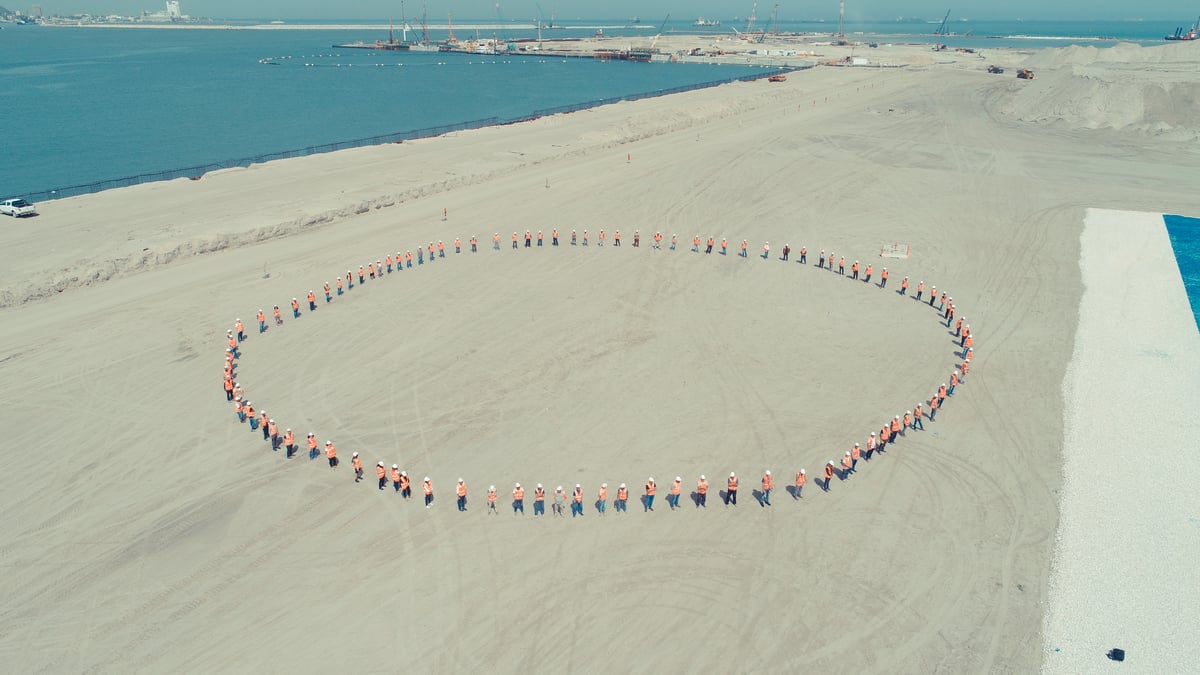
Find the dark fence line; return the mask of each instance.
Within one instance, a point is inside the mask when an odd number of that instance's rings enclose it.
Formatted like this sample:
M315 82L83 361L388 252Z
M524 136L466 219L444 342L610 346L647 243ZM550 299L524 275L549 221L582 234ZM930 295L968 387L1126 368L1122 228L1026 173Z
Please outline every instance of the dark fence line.
M537 110L525 115L509 118L492 117L451 124L287 150L187 167L148 173L28 193L24 197L35 202L93 193L104 190L152 182L186 178L197 180L207 173L223 169L245 167L274 160L301 157L347 149L434 137L453 132L493 126L519 123L557 114L569 113L624 101L633 101L669 95L718 86L738 81L750 81L765 78L772 74L802 69L794 67L764 69L762 73L745 75L645 92L605 98Z

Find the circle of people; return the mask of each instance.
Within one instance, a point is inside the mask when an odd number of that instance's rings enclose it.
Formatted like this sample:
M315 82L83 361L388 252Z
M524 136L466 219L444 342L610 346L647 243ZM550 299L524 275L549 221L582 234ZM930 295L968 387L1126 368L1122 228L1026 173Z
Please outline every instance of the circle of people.
M835 477L844 482L856 473L859 461L869 462L875 454L884 452L911 431L924 431L924 420L932 421L968 374L973 354L973 336L968 323L957 313L953 298L931 286L926 298L926 284L922 279L910 295L910 279L905 275L895 293L938 310L947 328L953 326L962 359L929 399L885 421L878 432L871 432L862 444L856 443L837 460L829 459L815 479L817 486L828 493ZM259 432L274 452L284 448L287 460L295 457L299 448L294 432L262 409L256 409L235 376L246 332L240 317L226 335L223 388L239 422L248 425L252 433ZM448 245L440 241L416 248L416 256L409 250L364 264L323 285L322 292L325 305L355 288L376 280L446 258ZM550 492L539 482L530 491L534 516L543 516L548 499L555 515L562 516L568 503L573 517L583 516L585 496L579 483L569 493L560 485ZM821 250L812 266L885 290L890 274L884 266L873 283L874 266L854 260L847 275L846 257ZM390 488L405 500L413 498L412 478L396 464L387 465L381 460L374 466L379 490ZM311 462L323 454L332 470L340 466L337 447L331 439L319 445L315 432L309 432L304 442ZM693 236L691 253L729 255L729 239ZM776 478L766 469L752 495L760 506L769 507ZM725 506L737 506L739 477L731 470L719 495ZM649 477L640 490L639 502L645 512L653 511L658 488L654 477ZM710 485L706 475L700 475L690 497L696 508L705 508ZM668 508L677 510L684 487L678 475L665 488ZM518 481L511 490L511 507L514 515L523 515L527 489ZM787 490L795 501L800 499L809 477L805 468L799 468ZM665 243L662 232L654 232L650 249L678 251L679 237L673 234ZM631 488L620 482L613 496L614 511L626 512ZM600 515L605 514L609 497L607 483L600 483L593 506ZM542 231L525 231L523 248L544 247L546 238ZM588 230L572 230L569 236L569 246L593 246ZM458 510L467 511L468 489L461 477L454 486ZM420 486L426 508L432 508L434 491L431 477L423 476ZM498 493L495 484L486 489L486 513L497 514ZM350 457L355 484L363 481L365 472L358 451ZM268 316L261 307L256 314L259 335L268 332ZM318 294L310 289L304 299L310 314L318 309ZM295 296L290 303L292 320L302 318L302 302ZM275 327L284 325L283 311L275 304L270 315ZM802 245L793 260L808 266L808 250ZM471 254L479 253L478 237L472 235L465 245ZM604 247L609 238L602 228L596 234L595 247ZM792 259L792 247L783 245L779 259L785 263ZM748 242L743 239L737 249L737 256L748 259ZM560 247L559 230L551 230L549 247ZM461 237L452 242L454 256L465 252ZM612 233L611 246L620 248L622 240L620 229ZM492 250L501 251L501 234L492 234ZM511 249L520 249L521 237L514 231L511 237ZM770 243L764 241L760 258L770 260ZM632 247L641 248L640 231L633 231Z

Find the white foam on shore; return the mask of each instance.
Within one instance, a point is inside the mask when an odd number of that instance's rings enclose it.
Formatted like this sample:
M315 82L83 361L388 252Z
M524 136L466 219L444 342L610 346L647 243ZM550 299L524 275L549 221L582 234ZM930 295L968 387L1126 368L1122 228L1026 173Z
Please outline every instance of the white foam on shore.
M1161 214L1088 209L1081 239L1080 264L1084 286L1074 351L1063 382L1064 408L1063 478L1059 521L1044 624L1044 673L1096 672L1110 667L1121 672L1192 673L1200 661L1200 642L1193 637L1200 622L1200 498L1200 428L1192 421L1200 403L1200 338ZM1126 649L1126 661L1120 665L1104 657L1114 647Z

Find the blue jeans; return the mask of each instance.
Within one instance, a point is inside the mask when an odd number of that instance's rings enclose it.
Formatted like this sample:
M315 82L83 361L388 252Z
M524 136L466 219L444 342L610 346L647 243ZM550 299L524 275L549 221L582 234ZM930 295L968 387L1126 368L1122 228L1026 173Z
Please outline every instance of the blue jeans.
M953 385L949 387L947 391L947 395L953 395L955 389L955 385Z
M534 516L544 515L544 511L545 501L534 501Z
M258 426L258 421L256 417L254 418L250 418L250 427L252 431L253 431L257 430Z
M459 511L465 511L466 497L460 495L457 499L457 505Z
M763 498L762 500L764 504L769 505L770 503L770 497L771 489L767 489L763 491Z
M627 502L624 500L615 500L614 505L617 512L627 511Z
M572 502L571 508L572 510L572 517L575 517L576 515L583 516L583 508L582 503L576 502Z
M599 513L603 514L606 510L606 501L599 501L597 505L597 509Z
M647 495L645 499L645 510L651 510L652 508L655 495Z
M917 429L923 430L923 422L921 416L914 416L912 428Z
M523 514L524 512L523 504L523 500L513 500L513 510L514 514L518 512Z

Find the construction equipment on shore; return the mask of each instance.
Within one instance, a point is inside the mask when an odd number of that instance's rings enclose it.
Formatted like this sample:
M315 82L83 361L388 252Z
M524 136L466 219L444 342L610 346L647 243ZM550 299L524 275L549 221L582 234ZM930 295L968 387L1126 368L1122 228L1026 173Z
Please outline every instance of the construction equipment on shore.
M1168 41L1192 41L1200 39L1200 18L1198 18L1196 24L1192 27L1190 31L1185 34L1182 27L1178 27L1173 35L1164 36L1164 39Z
M1030 80L1034 79L1034 73L1030 70L1026 69L1022 69L1017 72L1017 78L1021 79Z
M1005 72L1004 69L995 65L989 65L987 68L987 72L993 74L1002 74Z
M775 74L768 77L767 80L769 82L784 82L788 78L783 74Z
M942 36L946 35L946 24L951 11L952 10L948 9L946 14L938 28L934 31L933 35L938 36Z

